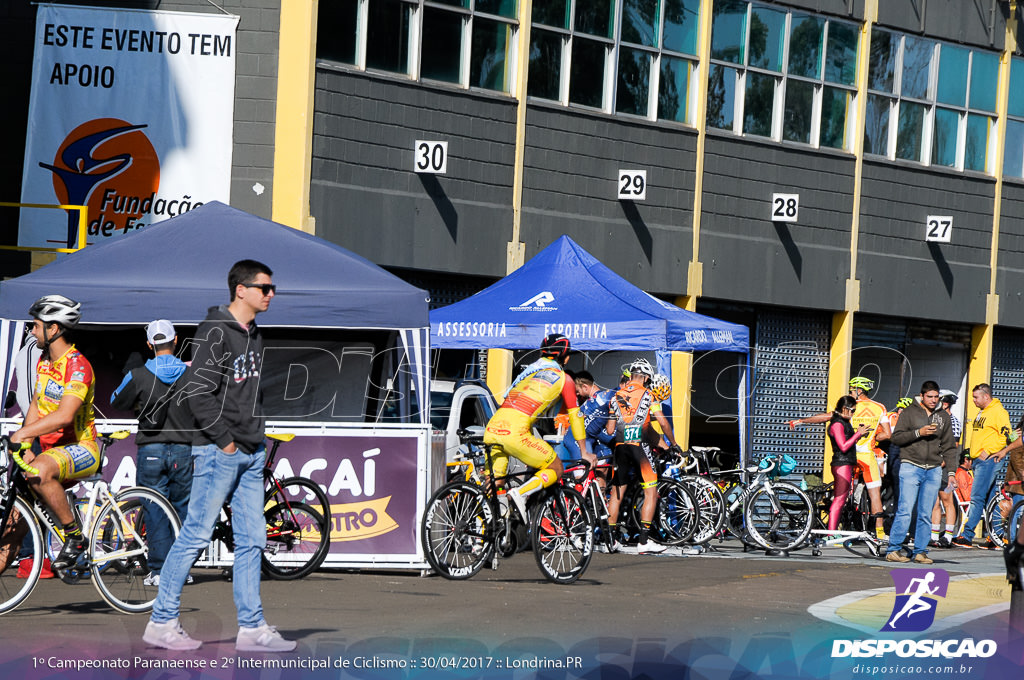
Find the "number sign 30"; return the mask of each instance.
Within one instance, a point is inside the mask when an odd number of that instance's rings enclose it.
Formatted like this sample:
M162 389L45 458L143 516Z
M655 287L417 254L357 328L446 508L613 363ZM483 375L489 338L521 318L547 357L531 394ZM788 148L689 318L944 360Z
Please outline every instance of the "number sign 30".
M647 187L646 170L638 170L620 169L618 173L617 198L620 200L645 200Z
M771 216L773 222L798 222L799 198L799 194L794 194L772 193Z
M929 215L926 219L926 241L931 242L943 242L947 243L951 241L951 235L953 220L952 216L935 216Z
M448 152L448 141L433 141L415 140L414 145L414 169L416 173L446 174Z

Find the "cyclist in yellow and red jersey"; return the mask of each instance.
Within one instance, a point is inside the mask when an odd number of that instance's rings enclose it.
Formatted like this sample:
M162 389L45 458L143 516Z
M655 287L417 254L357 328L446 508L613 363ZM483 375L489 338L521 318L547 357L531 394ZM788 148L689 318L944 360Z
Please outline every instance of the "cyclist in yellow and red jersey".
M69 341L68 331L76 326L80 319L80 304L60 295L49 295L37 300L28 312L34 319L31 331L43 353L38 362L34 398L26 417L24 426L9 437L12 443L29 443L38 436L43 451L37 456L26 451L23 459L38 470L38 476L25 476L28 482L49 507L63 527L66 541L52 567L67 568L73 565L85 548L85 539L69 505L62 485L63 481L87 476L96 472L100 464L99 447L94 422L94 378L91 364Z
M532 426L535 420L560 402L569 415L571 433L582 451L587 451L585 431L582 418L578 412L576 388L572 378L563 371L570 352L569 339L559 334L551 334L545 338L540 348L541 358L526 368L517 378L501 406L488 422L484 437L485 444L495 445L493 463L494 474L499 477L505 475L510 454L538 472L519 487L507 491L506 496L517 505L522 517L526 518L525 498L535 492L552 485L560 478L563 468L555 450L545 441L533 435Z

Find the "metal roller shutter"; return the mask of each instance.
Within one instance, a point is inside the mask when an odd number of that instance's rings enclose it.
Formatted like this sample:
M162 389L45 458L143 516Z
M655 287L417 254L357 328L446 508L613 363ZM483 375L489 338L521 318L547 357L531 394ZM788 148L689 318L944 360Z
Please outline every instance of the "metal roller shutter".
M1024 412L1024 333L996 328L993 340L992 385L994 395L999 399L1010 415L1011 423L1015 424ZM969 390L974 385L968 385Z
M823 464L823 429L819 427L789 431L787 421L827 410L826 405L830 338L830 320L822 316L771 311L758 313L756 330L752 438L752 452L754 461L769 453L787 453L798 461L797 473L821 473Z

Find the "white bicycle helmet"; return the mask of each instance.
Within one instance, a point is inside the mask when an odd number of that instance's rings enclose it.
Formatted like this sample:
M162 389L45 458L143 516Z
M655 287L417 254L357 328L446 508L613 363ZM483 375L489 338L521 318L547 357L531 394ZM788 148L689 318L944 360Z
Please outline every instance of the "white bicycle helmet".
M29 310L29 315L45 323L55 323L65 328L74 328L79 322L81 318L80 303L60 295L48 295L38 299Z
M628 370L629 374L643 374L649 379L655 375L654 369L648 360L642 358L638 358L629 365Z

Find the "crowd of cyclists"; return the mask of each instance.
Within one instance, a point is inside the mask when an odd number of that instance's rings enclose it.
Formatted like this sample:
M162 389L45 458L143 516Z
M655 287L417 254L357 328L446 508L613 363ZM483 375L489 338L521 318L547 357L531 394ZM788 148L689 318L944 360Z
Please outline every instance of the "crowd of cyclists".
M1020 449L1019 431L992 419L999 405L988 385L977 385L972 394L980 416L965 429L952 411L958 396L928 381L920 396L900 398L892 411L870 396L874 382L860 375L849 380L849 394L840 398L833 411L789 421L790 428L823 423L831 446L829 466L834 481L827 511L829 531L838 531L840 512L858 477L865 490L873 535L882 545L891 539L887 533L900 506L901 467L908 464L910 473L937 468L932 476L940 479L939 488L917 507L919 531L910 526L909 512L900 531L910 535L889 549L889 561L933 562L926 556L929 548L973 547L973 531L957 532L956 508L971 501L972 468L979 460L996 463L1016 448L1018 454L1008 462L1007 485L996 485L996 474L984 480L985 488L974 487L975 497L971 507L983 507L994 493L1019 494L1024 476L1024 449ZM555 483L564 467L555 446L533 430L536 419L561 409L554 421L564 433L562 457L585 460L603 473L598 479L607 493L612 551L620 550L626 538L617 532L623 492L634 477L644 491L640 533L630 537L640 554L662 552L667 548L651 538L650 528L657 501L658 456L670 451L681 453L661 405L670 395L669 380L641 357L625 367L618 386L606 388L597 384L590 372L565 369L571 349L568 339L555 333L546 337L540 347L541 358L522 370L486 429L485 442L503 445L503 455L514 455L539 472L522 487L508 490L507 496L523 508L523 497ZM908 422L922 409L926 424L903 436L904 446L931 447L940 455L923 464L916 455L904 462L893 436L902 413L909 407ZM905 501L916 506L922 484L913 484L914 499ZM985 439L993 430L1002 438L999 446ZM994 549L999 546L989 538L977 547ZM964 440L975 442L973 455ZM968 521L979 522L972 511ZM1019 458L1022 470L1015 470Z

